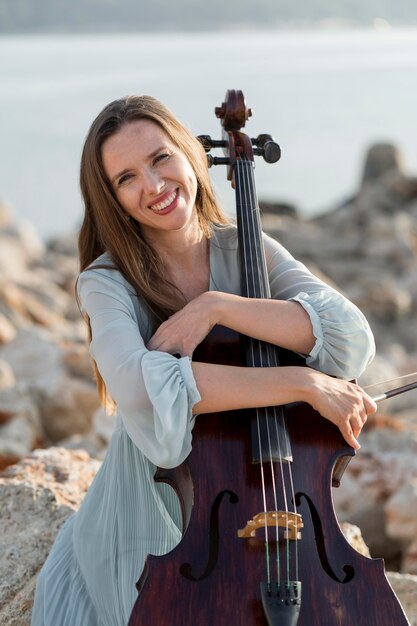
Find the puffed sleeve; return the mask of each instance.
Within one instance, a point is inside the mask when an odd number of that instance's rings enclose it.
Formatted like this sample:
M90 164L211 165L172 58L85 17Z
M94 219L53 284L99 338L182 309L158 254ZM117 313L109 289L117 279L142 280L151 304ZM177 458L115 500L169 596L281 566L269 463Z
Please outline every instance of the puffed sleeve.
M192 407L200 398L191 368L191 361L187 356L180 359L166 353L147 350L139 330L134 307L126 285L118 273L97 269L90 269L80 275L77 286L82 311L89 316L92 332L90 352L114 400L127 432L134 443L152 463L160 467L174 467L182 463L191 451L191 434L193 423Z
M373 336L367 320L356 306L337 291L316 277L301 263L295 260L289 252L275 240L265 235L264 240L272 298L291 300L298 302L309 315L316 342L311 352L306 359L307 365L328 374L343 378L350 379L359 377L375 355L375 345Z

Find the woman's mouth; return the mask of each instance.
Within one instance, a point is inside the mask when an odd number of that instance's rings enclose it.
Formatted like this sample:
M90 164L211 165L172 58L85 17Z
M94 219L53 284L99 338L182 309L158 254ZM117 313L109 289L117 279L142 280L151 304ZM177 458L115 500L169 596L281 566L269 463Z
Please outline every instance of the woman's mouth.
M179 195L178 189L176 189L168 195L165 199L155 204L148 205L151 210L159 214L163 214L167 213L176 207L176 201Z

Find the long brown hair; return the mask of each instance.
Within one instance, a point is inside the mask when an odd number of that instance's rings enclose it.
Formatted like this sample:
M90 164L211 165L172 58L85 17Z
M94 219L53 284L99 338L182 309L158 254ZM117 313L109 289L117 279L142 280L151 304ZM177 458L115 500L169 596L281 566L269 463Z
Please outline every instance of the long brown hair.
M144 299L148 307L155 327L186 303L180 291L167 279L161 259L143 237L139 223L127 217L117 198L104 170L102 155L102 147L105 140L116 133L126 124L143 119L150 120L159 126L187 158L195 174L197 181L196 208L200 226L206 237L210 237L213 223L226 224L228 220L217 203L208 174L206 155L200 143L161 102L150 96L129 96L112 102L104 108L92 124L86 138L81 158L80 183L85 209L84 217L79 236L80 271L84 270L104 252L109 254L113 265L124 277L133 288L136 294ZM99 393L103 402L108 401L105 384L93 362ZM91 330L88 317L87 321L91 342Z

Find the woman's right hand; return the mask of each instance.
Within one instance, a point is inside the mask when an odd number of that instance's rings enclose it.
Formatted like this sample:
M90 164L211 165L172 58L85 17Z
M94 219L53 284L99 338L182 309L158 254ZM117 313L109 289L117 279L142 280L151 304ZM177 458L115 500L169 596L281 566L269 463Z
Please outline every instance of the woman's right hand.
M377 406L374 400L357 384L329 376L309 368L302 368L301 370L305 376L305 400L325 418L332 422L338 427L347 443L355 449L359 449L360 445L357 439L367 419L367 416L376 412Z

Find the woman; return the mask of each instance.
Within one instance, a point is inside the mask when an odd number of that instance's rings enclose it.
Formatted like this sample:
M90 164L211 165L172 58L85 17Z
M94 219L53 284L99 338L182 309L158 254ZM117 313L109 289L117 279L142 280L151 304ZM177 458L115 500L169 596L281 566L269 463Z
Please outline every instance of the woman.
M136 597L135 587L147 554L165 554L179 542L181 523L177 498L169 487L154 483L155 466L174 467L182 463L191 451L193 426L196 414L305 401L338 426L349 445L359 448L357 438L368 415L377 409L371 398L356 385L343 380L359 376L373 356L374 345L369 326L357 307L312 275L278 243L264 236L272 300L251 300L240 297L236 231L219 209L209 182L205 153L198 142L159 101L147 96L126 98L109 104L94 121L86 140L81 161L81 185L86 212L79 239L81 272L78 283L79 302L90 331L90 348L102 400L117 407L118 423L105 459L79 511L65 523L39 576L31 625L69 626L126 625ZM288 367L260 369L192 362L193 351L216 323L305 355L309 368Z

